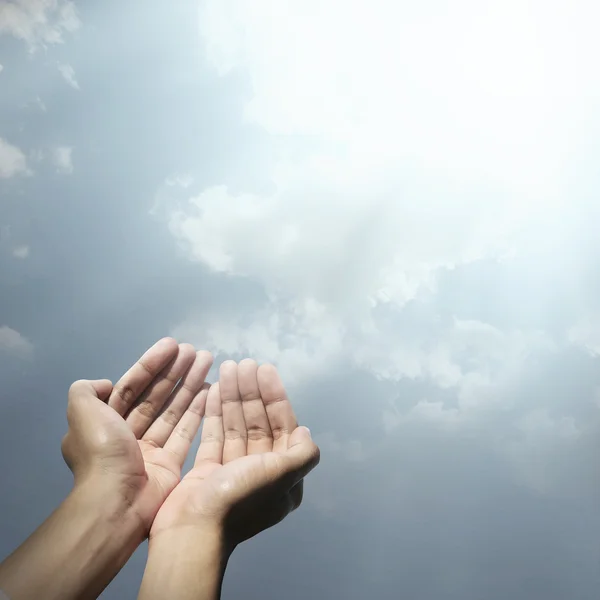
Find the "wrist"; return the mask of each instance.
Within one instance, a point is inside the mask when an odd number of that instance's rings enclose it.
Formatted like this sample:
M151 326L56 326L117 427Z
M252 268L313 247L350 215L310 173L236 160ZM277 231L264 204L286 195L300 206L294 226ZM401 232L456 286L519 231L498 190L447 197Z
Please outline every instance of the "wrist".
M99 477L91 477L76 483L66 500L78 508L80 513L86 516L91 524L99 521L103 523L105 530L111 534L115 531L119 532L120 539L129 538L137 540L139 544L147 537L148 533L146 525L139 515L134 506L120 490Z
M213 525L201 526L183 525L169 528L156 535L151 535L149 542L148 559L140 592L139 599L150 600L154 598L176 597L181 600L192 599L212 600L220 597L221 584L228 561L234 548L228 544L221 528Z

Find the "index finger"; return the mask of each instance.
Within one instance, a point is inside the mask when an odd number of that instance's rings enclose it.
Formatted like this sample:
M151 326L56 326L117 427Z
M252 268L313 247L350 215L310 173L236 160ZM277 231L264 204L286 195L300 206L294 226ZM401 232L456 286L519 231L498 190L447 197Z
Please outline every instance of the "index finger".
M115 385L108 400L108 405L123 417L141 394L164 368L178 353L178 343L172 338L167 337L160 340L144 353L142 357L123 375Z

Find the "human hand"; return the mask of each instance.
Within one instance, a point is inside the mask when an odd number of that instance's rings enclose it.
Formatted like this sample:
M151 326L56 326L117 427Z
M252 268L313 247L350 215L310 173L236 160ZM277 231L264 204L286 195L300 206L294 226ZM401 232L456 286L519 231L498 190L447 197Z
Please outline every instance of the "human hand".
M62 446L64 458L75 475L75 487L44 523L0 565L0 586L13 598L44 598L48 600L95 599L123 566L147 534L156 512L168 494L179 482L181 468L202 417L208 388L203 382L213 361L208 352L196 352L192 346L167 338L154 345L114 386L107 380L75 382L70 389L67 413L69 429Z
M176 597L180 600L192 599L215 600L220 597L221 583L229 556L238 544L279 522L301 504L303 492L303 479L319 462L319 451L306 427L298 427L294 413L276 369L270 365L257 366L253 360L242 360L239 365L232 361L223 362L220 369L220 381L209 388L201 440L194 467L182 480L168 497L155 517L150 533L148 560L139 596L143 600Z
M153 519L164 500L180 481L181 469L203 415L208 387L205 383L205 378L212 364L212 356L207 352L196 352L190 344L179 344L171 338L164 338L151 347L123 376L114 387L109 380L90 381L80 380L71 386L67 411L69 430L63 440L62 449L64 458L74 475L76 488L91 482L95 489L101 489L112 497L120 499L138 521L144 537L148 534Z
M201 441L194 467L169 496L157 514L150 532L151 542L166 531L185 527L218 529L223 534L227 547L231 548L279 522L300 505L303 493L303 479L319 462L319 449L313 441L307 428L298 426L292 407L277 371L272 365L258 366L254 360L245 359L238 365L230 360L221 365L219 382L212 385L208 393Z

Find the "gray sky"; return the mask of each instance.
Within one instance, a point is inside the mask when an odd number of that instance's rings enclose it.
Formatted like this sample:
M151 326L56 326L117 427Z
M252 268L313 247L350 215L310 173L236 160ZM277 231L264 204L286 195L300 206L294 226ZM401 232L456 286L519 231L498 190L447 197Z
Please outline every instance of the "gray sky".
M600 241L597 235L600 77L596 70L598 9L592 2L439 2L307 0L299 4L277 0L131 1L0 0L0 313L1 441L0 554L5 556L35 528L68 492L71 478L59 455L68 386L75 378L118 377L154 340L168 334L214 352L218 360L248 356L278 364L300 415L322 447L322 464L309 478L304 506L284 523L237 550L226 576L224 597L240 597L257 590L261 598L314 598L595 599L600 592ZM143 546L102 597L135 598L146 558Z

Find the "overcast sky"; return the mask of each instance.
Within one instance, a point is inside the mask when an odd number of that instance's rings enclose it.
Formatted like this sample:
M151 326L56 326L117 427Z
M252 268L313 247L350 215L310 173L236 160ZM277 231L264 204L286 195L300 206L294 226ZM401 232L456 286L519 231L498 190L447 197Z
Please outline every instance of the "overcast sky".
M49 513L70 490L71 477L60 456L68 385L77 378L117 378L155 340L167 334L212 351L219 362L248 356L278 364L300 416L322 448L322 463L309 479L303 507L283 524L236 550L226 576L224 597L448 600L597 599L600 593L600 99L598 4L592 1L350 0L127 0L0 0L0 528L0 556L12 551ZM102 597L110 600L136 597L147 550L142 547Z

